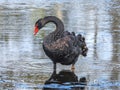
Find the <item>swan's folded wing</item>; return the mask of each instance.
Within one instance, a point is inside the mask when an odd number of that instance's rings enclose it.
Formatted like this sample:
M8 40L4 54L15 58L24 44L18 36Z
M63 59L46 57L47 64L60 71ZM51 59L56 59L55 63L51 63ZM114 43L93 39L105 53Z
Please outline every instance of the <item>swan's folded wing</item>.
M61 38L52 43L45 45L47 49L51 50L52 51L57 51L55 50L60 51L64 51L69 48L71 48L71 47L73 44L73 39L72 41L71 36L68 36Z

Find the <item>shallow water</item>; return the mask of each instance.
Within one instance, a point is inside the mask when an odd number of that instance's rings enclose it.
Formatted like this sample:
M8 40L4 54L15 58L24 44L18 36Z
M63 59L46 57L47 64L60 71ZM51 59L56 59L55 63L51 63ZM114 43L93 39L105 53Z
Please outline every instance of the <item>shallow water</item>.
M35 1L29 0L23 0L25 1L17 0L4 0L0 2L0 63L0 90L47 90L105 90L120 90L120 1L118 0L70 0L33 0ZM42 41L44 36L55 29L54 25L50 24L46 25L35 37L33 34L34 24L38 19L50 15L59 17L64 23L65 29L71 32L73 31L77 34L80 33L85 36L87 44L89 51L87 57L82 57L80 56L78 61L75 66L76 68L74 72L70 72L70 66L65 66L58 64L57 69L56 75L53 71L53 65L51 61L44 53L42 46ZM49 81L52 79L54 81Z

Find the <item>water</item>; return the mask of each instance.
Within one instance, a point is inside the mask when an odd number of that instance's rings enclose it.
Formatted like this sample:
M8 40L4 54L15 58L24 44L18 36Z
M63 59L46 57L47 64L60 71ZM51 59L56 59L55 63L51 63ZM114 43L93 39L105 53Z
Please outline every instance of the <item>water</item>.
M0 63L0 90L47 90L89 90L120 90L120 1L118 0L70 0L33 0L35 1L29 0L23 0L25 1L17 0L2 0L0 3ZM65 66L58 64L57 67L57 71L56 75L53 71L53 65L51 61L44 53L42 46L42 41L44 36L55 29L54 25L50 24L46 25L37 36L33 35L34 24L38 19L50 15L59 17L64 23L65 29L71 32L80 33L85 36L87 44L89 51L87 57L82 57L80 56L78 61L75 66L76 68L74 72L70 72L70 66Z

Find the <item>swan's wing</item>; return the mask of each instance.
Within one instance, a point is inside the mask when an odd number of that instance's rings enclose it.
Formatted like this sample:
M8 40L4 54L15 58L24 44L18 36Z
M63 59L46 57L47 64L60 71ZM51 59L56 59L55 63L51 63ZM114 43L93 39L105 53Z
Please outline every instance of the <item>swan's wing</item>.
M73 60L79 56L80 52L80 48L75 46L74 44L75 40L75 38L73 36L69 35L68 35L64 37L59 39L56 41L52 43L44 45L44 48L45 52L48 56L49 57L53 60L59 62L63 64L70 64Z
M75 35L74 33L70 33L66 32L62 38L60 38L57 40L51 43L44 45L47 50L48 51L52 53L57 53L62 56L67 56L65 55L69 56L75 54L75 55L82 54L84 56L86 56L87 50L86 44L84 39L80 34L76 36Z
M85 55L85 54L83 55L83 51L84 49L82 48L82 45L84 45L84 43L81 43L85 41L81 41L81 37L76 36L72 34L69 35L69 33L65 33L67 34L61 38L60 38L57 40L51 43L47 44L43 43L43 48L45 51L45 52L49 58L50 57L54 62L60 62L61 64L68 65L72 63L74 64L76 62L79 55L82 54L84 57Z
M57 51L55 50L60 51L64 51L66 47L67 48L70 48L71 45L69 44L72 44L72 40L70 36L66 36L64 37L63 37L57 40L56 41L49 44L46 44L45 47L50 50L53 51Z

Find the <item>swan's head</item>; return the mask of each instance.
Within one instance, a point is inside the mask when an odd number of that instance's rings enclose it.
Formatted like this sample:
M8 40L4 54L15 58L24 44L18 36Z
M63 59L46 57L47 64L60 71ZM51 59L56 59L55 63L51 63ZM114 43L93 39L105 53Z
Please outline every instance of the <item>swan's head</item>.
M36 35L40 29L44 26L44 22L43 19L39 19L35 24L34 35Z

